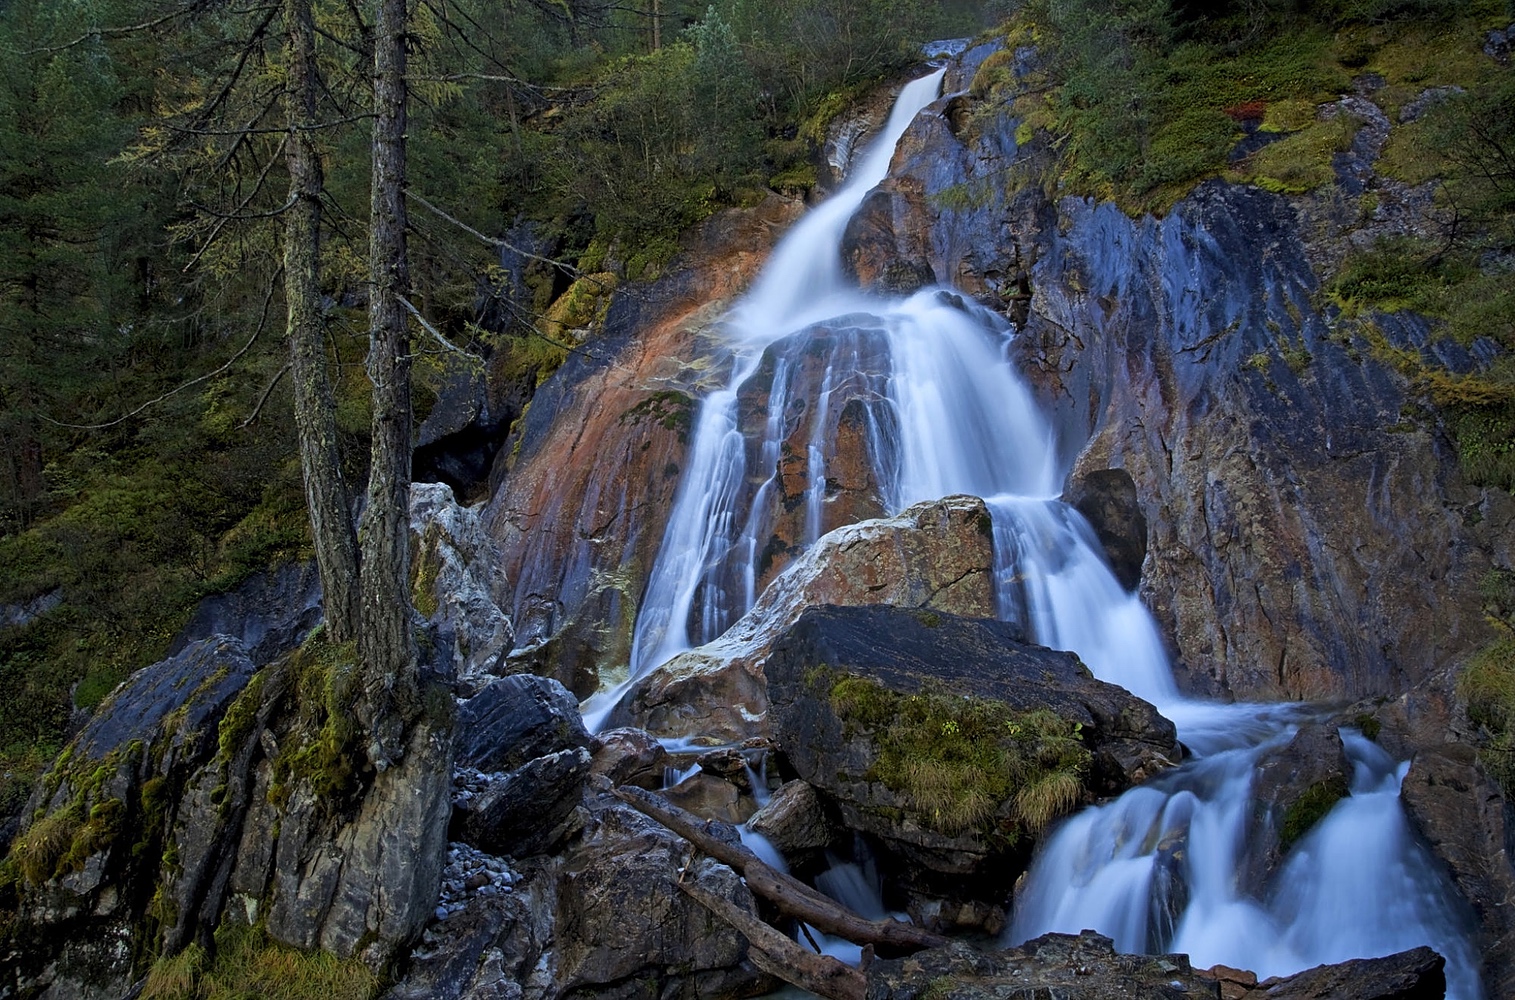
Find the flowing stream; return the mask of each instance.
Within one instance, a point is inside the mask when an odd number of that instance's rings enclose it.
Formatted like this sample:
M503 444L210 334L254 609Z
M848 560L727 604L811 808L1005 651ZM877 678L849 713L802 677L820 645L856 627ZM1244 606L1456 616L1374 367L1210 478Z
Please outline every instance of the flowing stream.
M730 381L702 401L690 453L635 629L631 677L717 636L754 604L762 576L761 542L769 537L782 449L794 430L786 415L804 411L811 430L802 458L807 486L800 545L813 543L824 526L826 480L840 417L833 396L844 388L860 405L869 462L888 511L959 492L984 497L993 514L1000 616L1021 622L1038 643L1077 652L1095 674L1152 702L1175 723L1193 758L1150 783L1068 819L1046 840L1014 904L1010 943L1050 931L1100 930L1126 951L1186 951L1199 968L1219 962L1271 975L1430 943L1448 959L1449 996L1465 1000L1482 996L1462 904L1407 822L1397 792L1406 767L1350 729L1342 737L1355 771L1350 793L1290 851L1283 867L1260 891L1245 887L1252 775L1261 756L1287 742L1310 711L1302 706L1210 705L1180 699L1154 623L1137 598L1118 585L1083 517L1057 499L1063 476L1051 430L1005 352L1014 332L1002 318L941 287L894 299L864 294L846 278L839 252L844 230L869 191L886 178L896 144L916 115L938 98L942 70L905 86L884 128L854 166L846 186L792 228L725 325ZM744 421L742 399L753 381L766 396L766 416Z

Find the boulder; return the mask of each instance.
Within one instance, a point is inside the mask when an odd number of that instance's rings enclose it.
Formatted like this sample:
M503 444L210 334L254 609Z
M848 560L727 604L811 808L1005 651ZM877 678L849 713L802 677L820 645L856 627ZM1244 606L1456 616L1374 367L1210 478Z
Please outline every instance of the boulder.
M1036 1000L1048 996L1064 1000L1101 1000L1199 997L1247 1000L1439 1000L1445 992L1442 957L1425 947L1382 958L1355 960L1259 982L1248 972L1223 968L1196 972L1185 954L1141 955L1115 953L1112 940L1087 930L1078 935L1047 934L1012 949L981 952L959 942L903 958L876 962L867 970L867 1000Z
M756 906L744 883L730 868L704 857L692 858L688 844L629 808L602 803L593 809L593 819L579 847L566 854L558 871L556 927L556 987L559 996L623 998L652 995L668 998L729 998L754 995L773 983L746 961L746 939L678 889L678 882L691 881L755 916Z
M883 606L810 608L774 645L766 663L774 735L796 773L834 803L847 827L875 838L912 870L951 876L954 883L978 874L972 897L1002 901L1006 860L1055 815L1090 797L1118 792L1166 768L1181 755L1173 726L1150 705L1116 686L1096 680L1075 656L1028 644L1011 623Z
M314 562L291 562L253 575L232 591L207 597L200 601L190 619L170 646L169 657L177 656L190 646L217 634L238 638L255 666L263 666L297 646L322 618L320 580Z
M763 665L775 638L807 608L822 605L892 605L939 610L963 615L989 617L995 613L992 522L982 499L957 496L915 505L897 516L844 526L825 535L766 588L749 613L715 641L681 654L635 682L609 716L608 725L639 725L659 736L707 735L733 742L769 732Z
M1416 751L1401 787L1401 796L1409 818L1434 851L1442 859L1460 892L1473 906L1479 928L1473 942L1484 959L1484 984L1490 996L1515 996L1515 965L1509 957L1515 953L1515 870L1512 866L1510 845L1515 842L1515 827L1510 808L1496 784L1484 773L1471 746L1447 742Z
M613 785L629 784L652 790L662 787L664 770L668 765L669 755L660 742L645 731L632 727L624 727L597 734L598 745L591 763L591 773L605 777Z
M594 740L586 731L575 699L557 680L526 674L495 679L459 707L456 729L458 765L486 771L510 771L533 759L570 748L590 748Z
M1265 980L1241 996L1248 1000L1441 1000L1446 993L1445 961L1440 955L1425 946L1385 957L1353 960L1334 965L1321 966L1286 977L1276 977Z
M1127 590L1135 590L1140 581L1141 569L1147 546L1147 524L1132 477L1122 469L1086 470L1069 482L1063 500L1079 511L1091 525L1104 550L1114 575Z
M831 845L837 837L838 833L814 787L803 780L793 780L785 783L773 794L768 803L748 820L748 828L764 837L788 859L795 860L809 854L815 854Z
M1293 844L1329 812L1330 808L1349 792L1353 768L1346 759L1336 725L1314 722L1304 723L1288 744L1263 754L1254 773L1252 791L1254 805L1247 843L1249 847L1246 875L1247 882L1260 896Z
M581 746L536 757L508 773L484 774L477 771L461 771L449 826L449 836L492 854L525 857L548 850L571 832L567 822L582 799L584 784L590 772L591 754Z

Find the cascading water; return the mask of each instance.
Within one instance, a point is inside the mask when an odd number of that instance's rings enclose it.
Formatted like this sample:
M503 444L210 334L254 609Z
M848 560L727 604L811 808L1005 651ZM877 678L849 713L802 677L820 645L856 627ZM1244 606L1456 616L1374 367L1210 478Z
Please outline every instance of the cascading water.
M889 512L958 492L984 497L993 513L1000 612L1047 646L1076 651L1096 675L1148 699L1175 722L1195 758L1111 803L1073 816L1046 842L1017 900L1009 936L1019 941L1050 930L1098 929L1127 951L1179 950L1202 966L1222 962L1272 975L1349 957L1373 957L1427 942L1447 957L1452 997L1479 997L1477 966L1444 878L1409 831L1397 794L1403 770L1371 743L1347 732L1343 738L1357 771L1351 793L1295 848L1272 886L1250 895L1241 884L1251 778L1259 757L1287 740L1308 711L1295 706L1211 706L1180 699L1151 615L1110 573L1088 523L1056 498L1062 478L1051 431L1005 353L1013 332L1001 317L939 287L897 300L866 295L847 282L839 251L846 225L869 191L886 177L895 145L917 113L936 100L942 71L905 86L887 124L842 189L786 235L753 287L726 320L731 379L702 402L689 457L636 626L630 672L636 677L692 645L712 640L754 604L765 570L760 541L769 538L786 462L805 470L798 547L813 543L826 526L824 485L844 409L861 427L881 506Z

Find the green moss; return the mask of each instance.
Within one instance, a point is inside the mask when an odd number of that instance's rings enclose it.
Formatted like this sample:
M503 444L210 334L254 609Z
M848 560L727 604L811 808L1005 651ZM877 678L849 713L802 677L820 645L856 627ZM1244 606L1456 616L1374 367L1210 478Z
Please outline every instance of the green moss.
M1315 123L1296 133L1264 147L1236 171L1236 176L1278 193L1303 193L1334 182L1333 156L1349 148L1362 122L1347 113L1338 113L1333 118Z
M1479 758L1486 771L1501 787L1507 796L1515 795L1515 637L1507 634L1477 653L1463 668L1458 677L1458 692L1465 704L1467 718L1480 729Z
M350 710L357 660L355 643L331 644L324 630L317 630L291 657L286 667L295 675L294 703L300 714L274 757L268 795L269 801L282 805L297 785L306 784L326 811L335 813L353 804L368 778L368 765L361 744L361 735Z
M419 613L429 619L438 612L439 602L436 590L438 575L442 566L440 547L443 535L440 525L428 524L422 536L412 540L412 556L410 572L410 589L412 604Z
M831 684L829 701L850 735L866 734L878 752L869 778L899 793L907 809L925 825L951 836L971 830L1012 844L1025 832L1036 833L1077 803L1092 757L1081 741L1081 727L1045 710L1015 712L1003 703L930 688L912 696L894 692L869 679L845 675Z
M1362 734L1365 738L1376 742L1381 732L1382 724L1374 714L1364 712L1357 715L1352 723Z
M1286 809L1280 829L1279 840L1281 851L1286 852L1333 808L1338 801L1348 795L1346 780L1338 775L1312 784Z
M621 425L637 426L645 421L676 433L681 445L688 442L694 414L694 401L688 394L675 390L658 390L625 411L618 420Z

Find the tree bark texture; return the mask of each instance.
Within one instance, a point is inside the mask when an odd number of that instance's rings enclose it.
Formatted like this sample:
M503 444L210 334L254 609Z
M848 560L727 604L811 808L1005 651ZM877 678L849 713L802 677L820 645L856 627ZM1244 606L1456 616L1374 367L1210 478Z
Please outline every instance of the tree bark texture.
M284 280L296 427L307 503L329 634L337 643L356 638L358 628L359 586L357 542L347 490L342 478L333 395L326 364L319 270L322 173L318 152L314 147L317 99L314 26L310 0L285 0L283 13L286 36L286 160L290 178L290 206L284 215Z
M401 299L409 293L405 211L407 87L406 80L407 0L379 0L375 29L374 89L376 118L373 132L370 237L370 340L367 369L373 388L371 463L367 500L361 528L361 619L359 650L363 673L358 716L371 735L370 756L382 768L399 752L406 722L416 708L416 653L411 628L408 501L411 472L412 424L407 316Z

